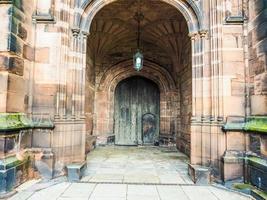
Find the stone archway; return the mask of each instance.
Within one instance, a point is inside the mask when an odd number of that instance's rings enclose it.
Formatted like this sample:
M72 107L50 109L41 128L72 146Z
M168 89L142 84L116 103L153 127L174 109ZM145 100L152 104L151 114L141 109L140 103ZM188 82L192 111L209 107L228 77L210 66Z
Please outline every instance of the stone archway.
M192 87L190 90L192 91L192 103L190 117L187 121L190 125L190 134L186 136L186 140L190 140L187 145L191 146L187 150L191 157L191 163L202 163L202 153L196 148L197 146L202 148L202 144L199 143L198 137L199 137L198 133L203 131L201 124L205 117L209 118L210 111L208 106L203 108L204 97L203 97L206 80L203 79L205 56L205 40L207 32L204 28L203 18L200 9L199 3L191 0L184 1L180 0L175 1L169 0L160 0L163 2L174 7L178 12L182 14L187 24L190 40L191 38L191 60L190 58ZM79 55L79 59L74 59L74 61L78 63L83 74L85 74L86 66L86 48L88 36L90 33L90 28L92 21L97 13L103 8L116 1L117 0L110 0L108 1L100 0L94 1L85 1L81 5L77 0L74 11L73 34L72 46L73 52L75 52ZM111 126L112 124L107 118L105 124L99 125L97 116L96 114L94 123L95 125L94 132L97 133L101 132L106 134L110 134ZM74 88L78 88L81 96L85 96L84 93L85 89L84 78L81 82L77 82ZM84 98L81 101L81 111L83 114L84 108ZM75 113L75 106L72 112ZM94 109L98 109L96 105Z
M122 62L114 66L106 72L102 77L98 86L95 98L95 113L94 134L101 136L101 139L105 141L108 136L113 134L114 122L114 97L115 89L119 82L130 77L136 76L140 76L151 80L157 84L159 88L160 92L160 103L161 107L160 112L160 133L165 134L169 134L174 133L178 130L179 113L173 110L179 110L174 107L179 99L178 89L174 81L168 71L160 67L156 64L145 60L144 67L142 73L135 71L132 65L132 60L128 61Z
M80 29L85 32L89 32L91 24L94 17L101 9L107 5L117 1L118 0L102 0L94 1L86 0L80 5L78 1L76 4L74 23L74 27L76 27ZM197 3L192 0L183 1L181 0L174 1L172 0L161 0L161 1L171 5L171 6L175 7L178 11L182 13L187 22L189 30L190 33L194 33L204 29L203 17L201 11L200 13L199 5L197 5Z
M202 79L204 62L205 60L205 37L207 36L207 32L205 28L202 15L198 4L192 0L183 1L181 0L174 1L170 0L161 0L177 9L177 12L180 12L186 20L189 32L189 37L191 38L191 42L192 82L192 100L193 98L192 107L192 118L195 121L201 120L203 114L202 107L203 80ZM86 0L81 4L77 1L75 5L74 13L73 30L73 42L72 40L73 47L73 51L82 54L82 58L80 63L83 67L84 71L86 67L86 62L84 62L86 55L86 49L87 37L90 33L90 27L93 19L96 14L104 7L118 0L108 0L110 1L100 0L92 1ZM82 105L82 111L84 108L83 103Z

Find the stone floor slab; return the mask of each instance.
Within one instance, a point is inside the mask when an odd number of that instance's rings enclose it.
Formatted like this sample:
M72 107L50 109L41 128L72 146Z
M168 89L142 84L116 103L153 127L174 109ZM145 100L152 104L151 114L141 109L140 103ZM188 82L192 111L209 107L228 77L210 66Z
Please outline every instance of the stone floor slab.
M127 190L127 185L121 184L98 184L95 188L91 196L91 198L101 197L102 198L112 197L113 198L117 197L118 198L126 198Z
M86 180L86 181L94 183L105 183L109 182L114 183L136 183L159 184L194 184L187 176L187 164L184 162L189 160L185 155L177 151L175 152L168 152L166 148L154 147L126 147L108 146L95 149L87 156L87 169L85 173L86 175L82 181Z
M238 193L230 191L229 191L215 187L209 187L208 189L220 200L234 200L238 199L239 200L246 200L250 197L242 196Z
M207 187L201 186L181 186L181 187L185 193L189 198L191 200L218 200L218 199L209 189L210 186L205 186Z
M19 191L15 196L9 199L16 200L72 200L70 199L77 200L146 200L215 200L252 200L252 198L224 189L219 188L210 186L195 186L163 185L145 185L137 184L139 185L131 184L103 184L81 183L74 183L70 184L66 182L61 184L51 186L45 189L32 193L32 191Z
M58 181L52 180L46 183L37 183L33 185L34 180L25 185L32 185L31 187L21 187L16 195L11 198L13 200L92 200L248 200L253 199L234 192L210 186L200 186L194 185L187 174L187 159L185 155L179 152L169 152L165 149L150 147L101 147L91 152L88 156L86 175L81 182L75 183L69 183L64 177ZM177 184L175 185L167 185L169 184Z
M88 199L90 195L93 191L96 186L95 184L77 183L72 183L64 192L61 196L61 197L66 198L86 198Z
M180 186L159 186L161 185L157 186L157 189L161 200L172 200L176 199L183 200L189 200L188 196L186 194L181 188Z

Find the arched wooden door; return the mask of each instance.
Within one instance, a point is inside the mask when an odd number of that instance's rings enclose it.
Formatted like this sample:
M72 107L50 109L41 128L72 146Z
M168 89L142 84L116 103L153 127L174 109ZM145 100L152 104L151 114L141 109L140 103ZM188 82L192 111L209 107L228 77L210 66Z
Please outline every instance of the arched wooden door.
M120 82L116 88L115 93L115 109L114 116L115 124L114 128L115 136L115 144L120 145L137 145L147 143L153 143L155 139L157 139L159 135L159 124L160 102L160 94L158 86L153 82L145 78L136 76L127 79ZM152 125L155 128L150 129L149 138L144 135L144 126L148 127ZM151 131L153 130L153 134Z

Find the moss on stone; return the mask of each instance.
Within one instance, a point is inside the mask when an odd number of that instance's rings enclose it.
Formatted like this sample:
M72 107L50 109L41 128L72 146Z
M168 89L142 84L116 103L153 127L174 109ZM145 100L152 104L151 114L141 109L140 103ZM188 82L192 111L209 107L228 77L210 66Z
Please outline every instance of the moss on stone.
M253 189L254 187L252 185L243 183L235 183L235 185L234 183L232 187L235 189L241 190L248 189Z
M263 198L261 199L267 199L267 193L256 189L251 190L259 196Z
M267 167L267 161L264 159L257 157L248 157L248 160L253 162L264 166Z
M54 123L49 119L42 119L44 118L32 120L27 117L26 114L22 113L0 113L0 132L10 131L14 131L18 130L35 128L40 129L53 129L54 127Z
M247 121L244 128L245 131L249 131L265 133L267 134L267 116L250 116L252 117L248 117Z
M33 127L31 122L27 117L25 114L21 113L0 113L0 131L8 131L25 129Z
M246 122L242 122L242 120L238 121L239 120L235 119L234 120L230 118L222 128L225 131L244 131L251 132L266 133L267 135L267 116L251 116L249 117L248 117Z

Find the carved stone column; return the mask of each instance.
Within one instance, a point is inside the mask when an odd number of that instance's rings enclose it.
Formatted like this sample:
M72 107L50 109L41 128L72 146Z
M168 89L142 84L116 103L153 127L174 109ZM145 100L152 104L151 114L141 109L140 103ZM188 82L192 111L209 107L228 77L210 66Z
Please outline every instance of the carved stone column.
M200 31L199 32L200 36L201 50L200 63L202 67L202 112L201 121L210 121L211 110L210 107L211 100L210 99L210 76L209 78L210 72L210 66L207 62L206 64L206 59L205 55L206 51L205 45L208 33L207 30L202 30Z
M198 33L194 33L190 35L191 39L192 49L192 122L196 121L200 122L202 120L203 116L203 77L204 57L204 43L202 31Z
M89 33L85 32L82 32L82 64L81 82L81 89L80 93L81 97L81 112L80 114L81 118L85 118L85 89L86 73L86 54L87 44L87 40Z
M69 71L70 69L71 76L70 74L71 80L71 106L70 104L71 110L71 114L72 118L74 118L76 117L76 113L77 105L76 107L77 99L77 83L76 85L77 79L77 69L78 61L77 54L79 51L79 36L80 30L78 29L72 29L73 36L72 43L72 61Z
M195 72L196 73L195 69L196 61L196 56L195 58L196 50L195 42L197 34L198 33L191 33L193 34L189 34L189 36L191 40L191 46L192 62L192 117L192 121L195 121L196 119L196 76Z
M202 162L201 157L202 159L202 151L201 128L201 124L199 123L201 116L200 118L199 108L200 104L199 99L199 85L198 81L199 77L198 73L199 61L199 37L198 33L194 33L189 35L191 39L191 43L192 65L192 110L191 127L191 131L190 138L191 136L190 156L190 160L191 164L201 164Z
M71 114L73 118L84 118L85 116L85 86L86 64L86 55L87 39L88 33L84 32L80 32L80 30L78 29L72 29L73 34L72 53L72 66L70 70L71 70L72 92Z

